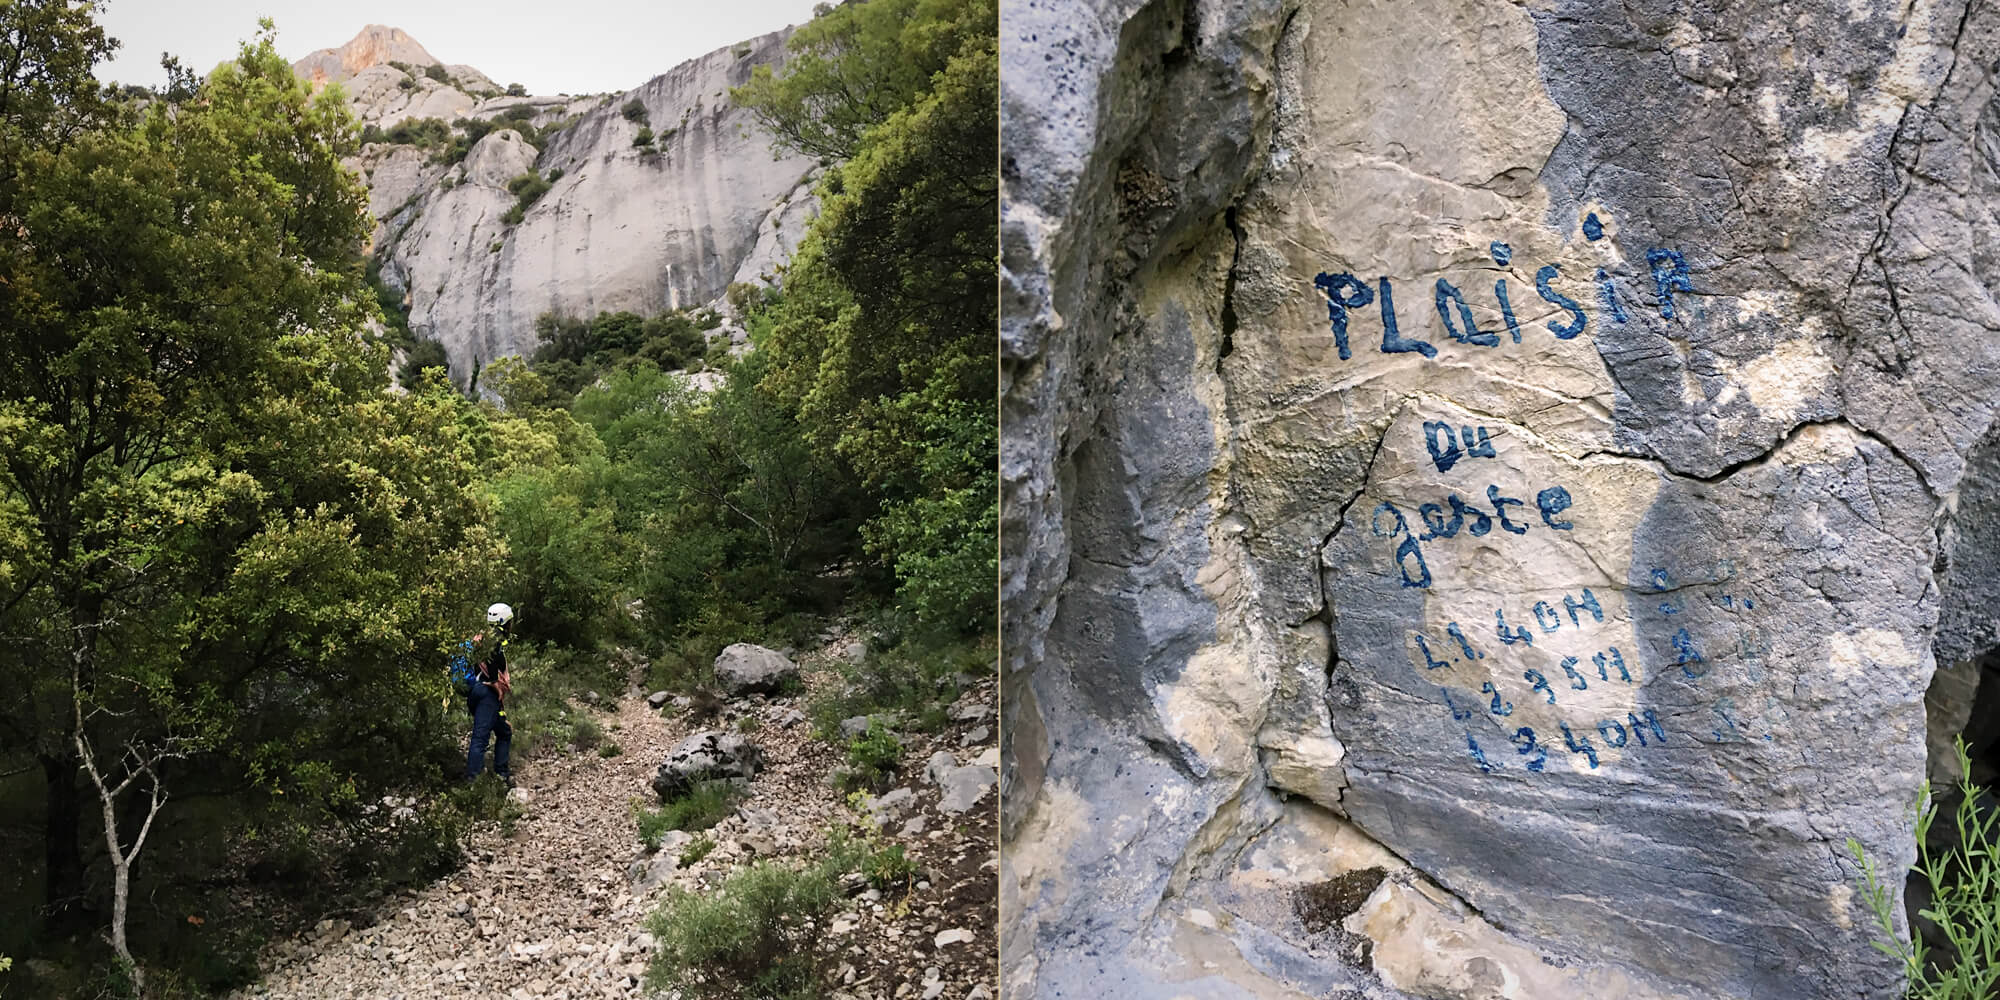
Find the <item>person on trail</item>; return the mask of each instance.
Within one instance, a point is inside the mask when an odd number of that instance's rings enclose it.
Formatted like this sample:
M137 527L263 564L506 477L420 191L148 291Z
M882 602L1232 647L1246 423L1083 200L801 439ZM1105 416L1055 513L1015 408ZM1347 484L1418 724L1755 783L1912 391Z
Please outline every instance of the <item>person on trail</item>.
M511 608L502 602L488 608L487 620L494 630L494 642L484 660L473 660L485 634L477 634L463 644L458 660L466 674L465 699L472 722L465 779L468 783L477 779L484 768L489 737L494 741L494 773L511 787L513 781L510 767L511 727L506 717L505 700L511 690L511 681L506 668L505 650L514 616Z

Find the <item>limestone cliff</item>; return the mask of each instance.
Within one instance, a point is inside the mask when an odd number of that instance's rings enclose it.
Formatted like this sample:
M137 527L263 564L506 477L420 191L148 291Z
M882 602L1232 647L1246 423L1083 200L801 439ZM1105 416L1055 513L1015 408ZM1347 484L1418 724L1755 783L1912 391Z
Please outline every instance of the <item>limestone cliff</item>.
M1926 701L1935 667L1991 648L2000 371L1993 66L2000 53L2000 10L1979 0L1900 5L1298 0L1009 0L1003 20L1003 580L1006 705L1003 938L1010 995L1812 998L1900 996L1897 964L1874 950L1847 837L1892 870L1914 857L1908 811L1926 767Z
M535 318L550 311L578 317L623 309L649 315L671 308L717 305L732 282L770 282L796 245L816 205L810 191L817 164L803 157L773 155L768 134L728 99L728 90L747 81L754 66L781 63L788 28L686 62L630 91L614 95L510 96L472 67L443 64L401 30L371 26L340 49L321 50L294 65L313 82L342 84L364 123L375 127L352 165L367 177L382 280L405 297L413 332L444 343L455 379L463 383L475 365L533 350ZM444 142L398 141L396 128L426 119L491 121L495 125L454 163ZM507 214L523 202L509 186L531 171L553 183L513 221ZM655 138L640 145L642 128Z

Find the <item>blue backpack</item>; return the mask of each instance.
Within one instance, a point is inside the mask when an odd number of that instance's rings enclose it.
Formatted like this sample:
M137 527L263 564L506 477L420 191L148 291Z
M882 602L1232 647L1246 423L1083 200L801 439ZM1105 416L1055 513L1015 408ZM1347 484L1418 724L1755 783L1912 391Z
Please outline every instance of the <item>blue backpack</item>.
M454 653L447 671L452 692L461 697L470 696L472 683L476 676L477 666L470 660L474 649L474 643L469 639L462 642L458 652Z

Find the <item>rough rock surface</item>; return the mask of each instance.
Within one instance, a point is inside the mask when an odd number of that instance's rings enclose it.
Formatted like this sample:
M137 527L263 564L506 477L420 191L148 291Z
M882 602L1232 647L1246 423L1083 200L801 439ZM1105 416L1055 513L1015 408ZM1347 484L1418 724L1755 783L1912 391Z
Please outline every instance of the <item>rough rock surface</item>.
M1005 608L1003 963L1011 996L1062 996L1114 981L1126 996L1884 997L1898 993L1896 965L1872 949L1847 837L1892 869L1914 857L1905 812L1926 767L1925 695L1937 664L1993 645L1991 534L2000 378L1994 93L1987 70L2000 55L2000 9L1982 3L1650 5L1431 0L1390 10L1322 0L1211 4L1010 0L1003 22L1003 600ZM1364 899L1341 890L1377 868Z
M465 385L475 367L535 348L535 319L550 312L581 318L618 310L650 315L674 308L722 307L731 283L773 284L817 209L815 161L773 153L770 136L728 99L728 89L746 83L755 66L782 64L787 28L685 62L633 90L615 95L510 97L471 67L445 66L448 83L431 79L422 68L439 62L401 30L372 26L340 49L322 50L294 64L307 79L342 83L362 122L388 128L409 118L495 118L524 106L538 128L567 122L537 149L508 128L491 131L460 164L443 164L430 149L384 142L367 144L350 163L368 178L383 282L404 298L413 332L444 344L454 380ZM530 170L563 176L511 226L501 217L518 202L507 184ZM645 109L645 122L628 121L622 109L636 99ZM633 145L642 126L656 135L650 147ZM408 75L390 61L405 62L417 72Z
M789 681L795 681L799 676L799 666L780 652L750 643L735 643L725 648L717 657L713 665L717 680L726 695L733 697L754 693L777 693Z
M662 802L682 795L699 782L715 780L751 780L763 766L762 749L740 734L705 730L690 735L661 761L650 785Z

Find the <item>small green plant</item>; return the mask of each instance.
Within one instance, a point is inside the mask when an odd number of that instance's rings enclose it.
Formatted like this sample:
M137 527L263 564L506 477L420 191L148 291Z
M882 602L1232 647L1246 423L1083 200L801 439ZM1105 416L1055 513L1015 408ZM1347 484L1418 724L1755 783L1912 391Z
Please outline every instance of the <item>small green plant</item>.
M697 837L686 844L683 848L677 860L680 867L685 868L697 863L707 857L717 846L716 841L707 835Z
M782 1000L806 1000L823 996L826 953L820 941L828 919L843 897L837 880L842 871L829 859L799 869L776 861L759 861L728 876L718 893L697 894L675 886L647 924L658 943L647 981L653 989L676 989L685 995Z
M598 747L598 755L602 758L610 758L618 756L622 753L622 749L615 741L607 741Z
M646 126L650 122L649 113L644 103L640 99L634 98L625 103L621 109L621 114L626 120Z
M866 731L851 740L848 751L848 763L865 771L884 772L893 770L899 762L903 749L900 740L878 720L871 719Z
M710 829L734 811L736 801L744 792L736 782L725 780L698 782L686 794L662 804L660 811L667 828L692 832Z
M665 834L672 829L663 810L647 808L640 802L634 801L633 810L639 839L649 852L657 851L661 845Z
M650 127L642 126L638 131L632 141L632 145L636 147L643 147L650 146L654 139L654 134Z
M1848 848L1861 870L1863 899L1881 933L1873 946L1903 963L1908 980L1907 996L1913 1000L1986 1000L2000 991L2000 812L1982 812L1977 802L1983 789L1963 776L1958 787L1960 797L1952 818L1957 838L1954 848L1933 853L1927 838L1938 813L1928 780L1922 785L1916 805L1915 838L1920 851L1914 870L1929 890L1931 902L1917 915L1932 922L1949 945L1947 954L1933 955L1917 933L1906 937L1897 932L1891 881L1882 877L1858 840L1849 837ZM1970 775L1971 763L1962 738L1954 745L1961 776Z
M580 712L572 720L569 728L568 741L570 748L579 751L599 746L603 740L603 731L596 721L587 715Z
M907 888L914 882L918 867L907 857L902 844L890 844L874 850L864 862L861 870L872 886L885 892Z
M746 715L738 719L735 727L739 733L749 733L755 732L760 728L761 722L759 717L752 715Z

